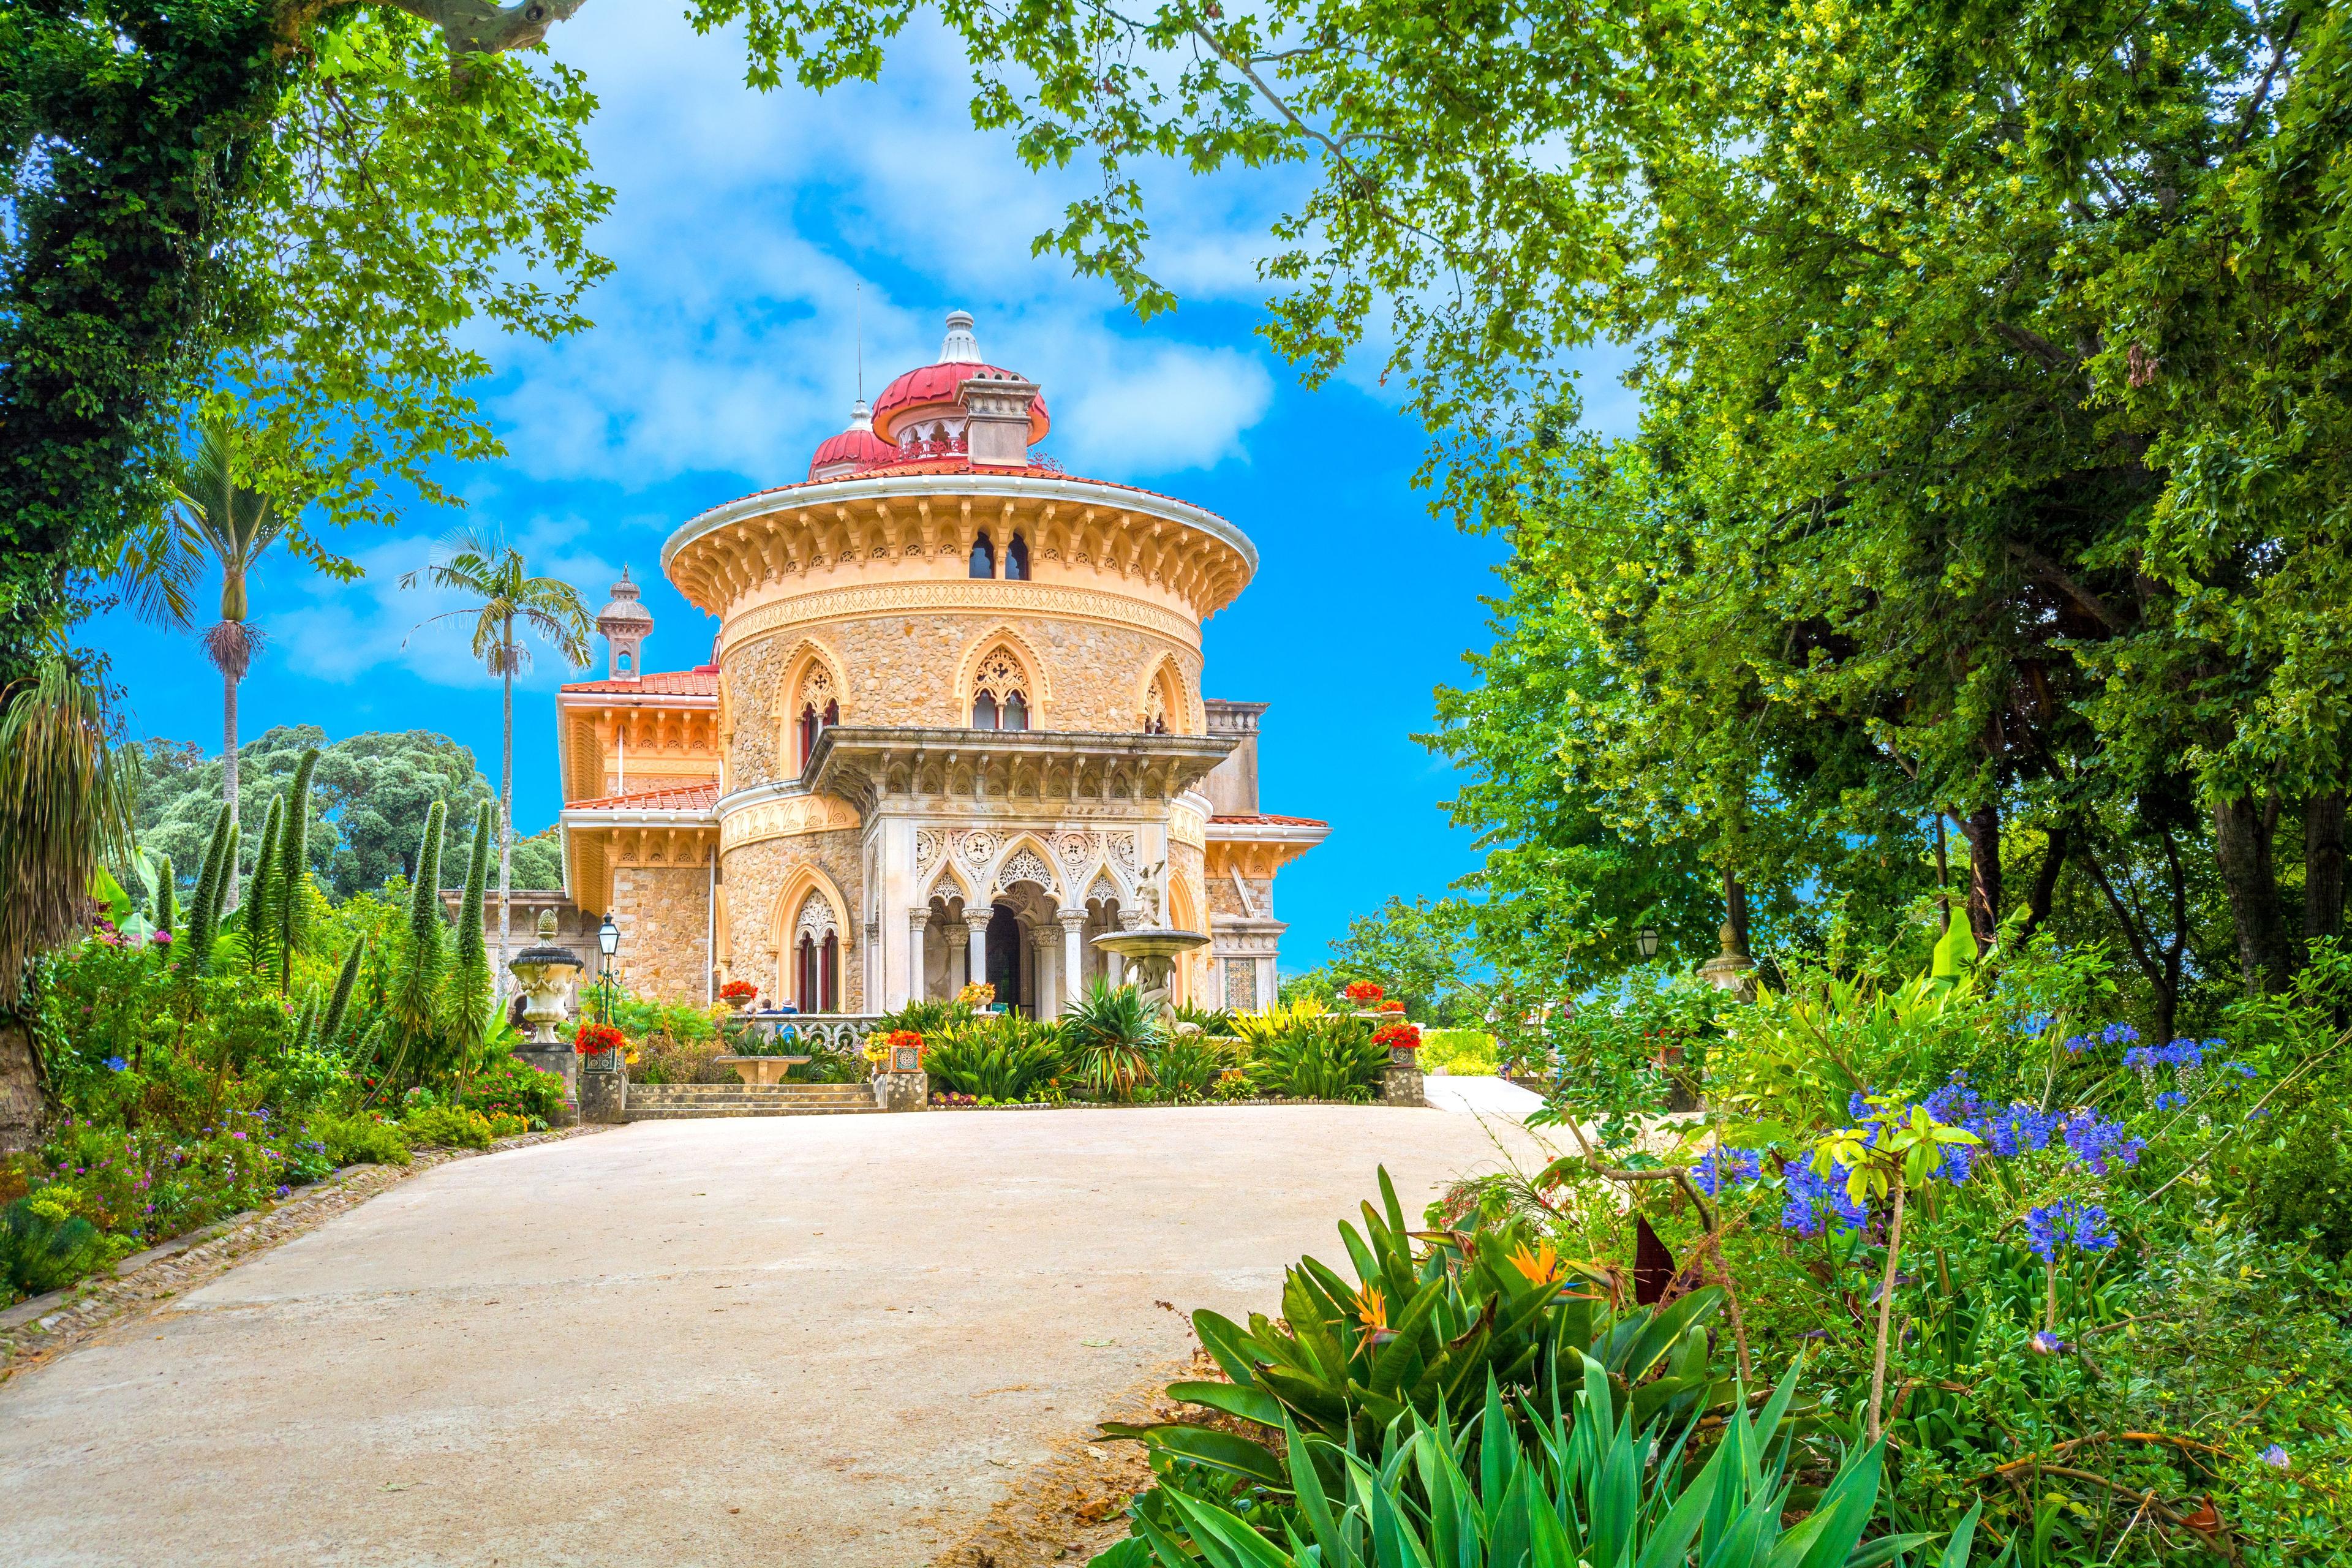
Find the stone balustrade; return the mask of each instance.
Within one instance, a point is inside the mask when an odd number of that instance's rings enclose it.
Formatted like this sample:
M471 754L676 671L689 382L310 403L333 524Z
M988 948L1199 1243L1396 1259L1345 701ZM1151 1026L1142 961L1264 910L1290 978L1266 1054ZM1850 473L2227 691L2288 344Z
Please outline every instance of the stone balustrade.
M863 1051L866 1043L881 1019L878 1014L751 1014L725 1026L730 1041L740 1037L736 1032L763 1040L772 1053L782 1032L792 1030L791 1054L800 1055L819 1048L856 1055Z

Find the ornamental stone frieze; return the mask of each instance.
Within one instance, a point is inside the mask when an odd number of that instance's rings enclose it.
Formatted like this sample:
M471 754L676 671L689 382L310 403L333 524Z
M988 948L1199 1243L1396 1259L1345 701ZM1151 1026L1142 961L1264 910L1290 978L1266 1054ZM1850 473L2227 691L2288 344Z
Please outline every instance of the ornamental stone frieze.
M766 840L858 826L861 818L854 807L836 798L813 794L787 796L752 803L726 810L719 824L721 850Z
M1189 803L1181 800L1171 804L1169 812L1167 831L1171 840L1200 849L1205 847L1207 822L1206 814Z
M726 622L719 637L720 659L750 641L821 623L867 617L960 613L1089 621L1140 629L1198 648L1202 640L1198 624L1172 611L1109 592L1075 585L1020 582L915 580L822 589L748 609Z

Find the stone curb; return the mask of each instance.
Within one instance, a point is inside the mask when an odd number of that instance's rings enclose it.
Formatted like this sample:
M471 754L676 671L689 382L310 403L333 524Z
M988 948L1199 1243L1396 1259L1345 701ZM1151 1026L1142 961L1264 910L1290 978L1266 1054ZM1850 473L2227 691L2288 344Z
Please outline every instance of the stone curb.
M108 1328L212 1280L246 1258L306 1233L394 1185L452 1161L515 1150L607 1130L599 1126L583 1126L495 1141L488 1150L431 1149L416 1151L408 1165L360 1164L344 1168L276 1204L216 1221L121 1260L111 1274L91 1276L63 1290L31 1299L0 1313L0 1383L91 1340Z

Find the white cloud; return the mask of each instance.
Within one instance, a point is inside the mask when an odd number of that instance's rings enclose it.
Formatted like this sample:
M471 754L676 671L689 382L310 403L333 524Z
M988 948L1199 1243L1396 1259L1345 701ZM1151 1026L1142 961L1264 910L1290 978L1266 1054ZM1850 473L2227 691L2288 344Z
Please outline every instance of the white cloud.
M1110 374L1084 386L1059 416L1075 434L1065 448L1079 468L1150 472L1209 466L1241 450L1241 435L1262 417L1273 398L1272 380L1261 362L1230 350L1201 351L1166 347L1129 370L1113 366Z
M477 689L493 681L470 649L472 625L465 595L421 582L415 589L402 589L402 575L425 566L432 547L420 537L400 537L355 554L366 575L355 583L341 584L310 574L300 580L305 603L268 617L276 658L314 679L348 685L380 665L400 664L423 680L437 685ZM590 526L579 518L537 518L511 536L535 574L553 576L580 586L591 616L603 605L602 593L619 570L593 549ZM526 636L531 664L517 677L518 689L551 689L562 680L581 678L551 649Z

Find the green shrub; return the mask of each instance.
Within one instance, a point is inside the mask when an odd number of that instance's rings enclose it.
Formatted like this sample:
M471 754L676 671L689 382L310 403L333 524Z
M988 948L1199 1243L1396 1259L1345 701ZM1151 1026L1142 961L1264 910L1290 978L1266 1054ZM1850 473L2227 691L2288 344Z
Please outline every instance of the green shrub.
M399 1125L367 1113L347 1116L324 1115L312 1119L309 1135L323 1146L327 1156L337 1167L362 1163L404 1164L410 1162L410 1141Z
M563 1103L563 1084L560 1076L535 1068L506 1051L471 1078L457 1104L492 1117L501 1114L544 1125L559 1116Z
M1383 1082L1387 1052L1373 1044L1370 1022L1339 1015L1290 1020L1256 1043L1247 1067L1251 1086L1260 1094L1286 1098L1364 1102L1371 1100Z
M1210 1098L1217 1087L1223 1071L1232 1064L1231 1045L1209 1036L1177 1036L1151 1055L1150 1068L1157 1100L1165 1103L1197 1104Z
M942 1090L1003 1103L1031 1100L1064 1069L1062 1034L1055 1026L1007 1014L970 1019L927 1037L925 1065L934 1085Z
M35 1296L63 1288L103 1264L106 1239L99 1227L47 1195L45 1190L14 1201L0 1210L0 1275L15 1296Z
M1129 1100L1150 1078L1150 1054L1160 1042L1158 1023L1144 1007L1139 992L1129 986L1111 987L1099 981L1073 1004L1061 1020L1063 1039L1073 1075L1087 1095L1112 1100Z
M866 1082L870 1076L866 1063L857 1054L814 1047L809 1053L809 1061L793 1066L787 1071L784 1081L817 1084L854 1084Z
M1421 1037L1420 1059L1424 1071L1443 1070L1454 1075L1493 1075L1499 1070L1499 1055L1494 1037L1485 1031L1470 1029L1423 1029Z
M403 1119L400 1128L413 1146L431 1146L436 1145L478 1149L488 1148L493 1135L489 1121L478 1112L446 1106L430 1106L410 1110Z

